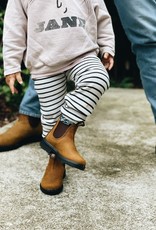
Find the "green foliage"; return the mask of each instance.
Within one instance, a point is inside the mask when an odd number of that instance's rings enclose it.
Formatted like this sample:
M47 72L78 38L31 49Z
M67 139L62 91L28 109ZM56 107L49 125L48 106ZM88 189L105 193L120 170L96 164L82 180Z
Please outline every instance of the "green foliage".
M126 88L134 88L134 83L133 85L132 78L130 77L126 77L120 82L116 82L113 80L111 80L111 87Z
M3 64L2 49L2 39L3 27L3 23L4 11L0 12L0 39L1 37L0 42L0 78L2 78L3 74Z

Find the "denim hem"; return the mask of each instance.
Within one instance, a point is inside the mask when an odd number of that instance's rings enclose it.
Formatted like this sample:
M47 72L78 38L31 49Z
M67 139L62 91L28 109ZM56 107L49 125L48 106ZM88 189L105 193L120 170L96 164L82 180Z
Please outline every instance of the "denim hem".
M25 115L37 118L40 118L41 116L41 114L34 114L34 113L22 110L19 110L19 113Z

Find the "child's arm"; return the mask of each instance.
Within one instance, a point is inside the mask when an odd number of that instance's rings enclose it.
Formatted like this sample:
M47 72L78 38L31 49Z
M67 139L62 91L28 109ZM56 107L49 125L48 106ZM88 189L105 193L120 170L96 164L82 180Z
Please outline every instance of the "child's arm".
M23 82L21 75L21 73L19 72L12 74L6 76L6 84L9 86L12 93L12 94L17 93L18 93L18 92L14 85L15 85L15 81L16 81L20 84L24 83Z
M96 15L97 23L97 42L99 46L100 54L102 59L106 62L106 60L112 63L112 60L115 53L115 37L113 29L111 17L109 13L103 0L92 0L94 3L94 10ZM104 57L105 53L109 54L109 57ZM111 67L112 66L108 67L111 68Z
M3 39L3 56L4 70L4 74L5 76L9 75L13 73L20 72L21 70L21 65L26 49L26 44L27 24L27 19L26 14L23 7L23 1L19 0L9 0L6 9L4 18Z

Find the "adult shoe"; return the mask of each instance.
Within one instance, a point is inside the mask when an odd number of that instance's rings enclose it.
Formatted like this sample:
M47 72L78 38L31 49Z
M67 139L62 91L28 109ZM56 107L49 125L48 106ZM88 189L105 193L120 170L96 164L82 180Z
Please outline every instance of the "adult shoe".
M31 117L26 115L20 114L18 118L15 122L11 128L10 128L5 132L1 134L0 135L0 152L5 151L13 150L18 148L26 144L36 142L41 140L42 130L41 123L39 118Z

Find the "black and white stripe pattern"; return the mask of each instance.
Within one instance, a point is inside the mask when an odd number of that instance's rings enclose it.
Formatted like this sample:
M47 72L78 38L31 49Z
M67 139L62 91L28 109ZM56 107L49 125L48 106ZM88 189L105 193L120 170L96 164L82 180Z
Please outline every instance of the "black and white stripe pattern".
M45 137L46 135L51 129L55 124L57 120L61 113L60 109L61 107L64 103L64 98L66 94L66 77L63 75L65 74L61 74L56 76L38 79L34 81L35 89L38 95L40 104L41 116L41 120L43 128L43 132L42 136Z
M84 122L86 119L86 117L92 113L98 101L106 90L109 88L109 78L108 74L103 65L98 57L92 56L88 56L79 63L76 66L62 74L50 77L35 80L35 90L37 91L39 98L41 110L41 117L43 128L43 136L44 138L47 134L55 124L61 114L68 119L74 123ZM75 82L75 90L70 92L66 93L66 80L71 80Z

